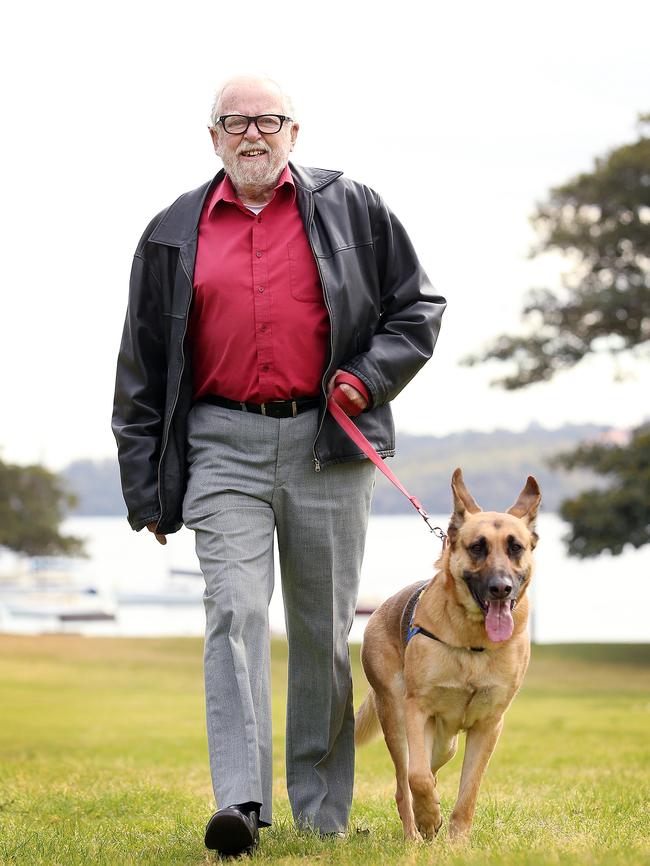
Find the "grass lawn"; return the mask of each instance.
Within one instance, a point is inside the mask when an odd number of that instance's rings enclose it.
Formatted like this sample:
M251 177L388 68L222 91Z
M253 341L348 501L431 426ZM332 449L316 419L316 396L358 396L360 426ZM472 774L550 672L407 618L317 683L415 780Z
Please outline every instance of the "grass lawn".
M218 859L202 845L204 825L214 807L208 768L202 685L202 641L195 639L86 639L74 636L21 637L0 635L0 864L76 866L80 864L138 864L206 864ZM650 646L536 646L525 685L507 715L505 729L483 783L470 844L454 848L447 843L445 825L433 844L405 845L393 800L394 774L383 740L365 747L357 753L357 778L349 838L325 841L293 832L284 782L284 712L287 650L280 640L273 647L275 786L275 826L264 831L255 862L282 864L453 864L459 866L557 864L644 866L650 862ZM448 819L458 784L461 753L439 773L444 815ZM352 647L357 705L366 691L357 646Z

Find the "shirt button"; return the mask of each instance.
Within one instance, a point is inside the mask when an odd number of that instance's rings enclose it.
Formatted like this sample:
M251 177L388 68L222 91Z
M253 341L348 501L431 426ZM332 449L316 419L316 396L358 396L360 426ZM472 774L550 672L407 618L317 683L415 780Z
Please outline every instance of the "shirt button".
M262 251L258 250L256 252L256 257L258 257L258 258L262 256Z
M263 372L268 372L269 368L269 366L267 365L263 365L261 369L262 369Z
M258 286L258 291L259 293L263 293L264 291L264 287L262 286Z
M260 329L262 332L266 332L268 327L266 324L262 324L260 328Z

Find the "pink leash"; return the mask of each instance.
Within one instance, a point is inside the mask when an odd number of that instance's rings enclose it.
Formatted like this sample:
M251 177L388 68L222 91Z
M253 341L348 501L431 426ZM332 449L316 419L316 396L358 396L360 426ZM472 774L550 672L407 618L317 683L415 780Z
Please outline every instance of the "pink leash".
M385 463L374 448L349 417L337 403L331 395L328 401L328 410L339 425L352 440L375 465L402 493L408 499L424 520L431 532L441 539L444 548L446 541L446 533L440 527L432 525L428 514L418 499L410 494L399 480Z

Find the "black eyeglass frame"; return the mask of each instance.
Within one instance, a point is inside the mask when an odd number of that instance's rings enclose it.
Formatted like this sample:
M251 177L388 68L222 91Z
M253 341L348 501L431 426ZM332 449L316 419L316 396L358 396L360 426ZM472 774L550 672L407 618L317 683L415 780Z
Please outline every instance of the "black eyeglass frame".
M231 114L223 115L217 118L216 123L221 123L224 130L227 134L236 135L242 135L247 132L251 122L255 123L256 128L261 135L270 135L279 133L282 129L285 121L293 122L293 118L285 115L267 113L257 116L249 116L238 114ZM227 131L224 122L229 117L239 117L244 118L247 122L246 128L240 132L235 133ZM275 132L263 132L258 125L258 120L263 117L272 117L280 120L280 126Z

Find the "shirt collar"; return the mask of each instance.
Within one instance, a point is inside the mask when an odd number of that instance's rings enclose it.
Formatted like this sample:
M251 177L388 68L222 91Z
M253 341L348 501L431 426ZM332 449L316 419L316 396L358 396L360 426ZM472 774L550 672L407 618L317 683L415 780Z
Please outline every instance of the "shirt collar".
M208 216L210 216L214 208L219 201L223 201L237 204L241 204L236 192L228 175L226 174L223 179L215 188L209 200L208 207ZM286 185L290 196L290 202L293 204L296 195L295 184L288 163L282 172L274 189L274 199L275 197L275 192Z

